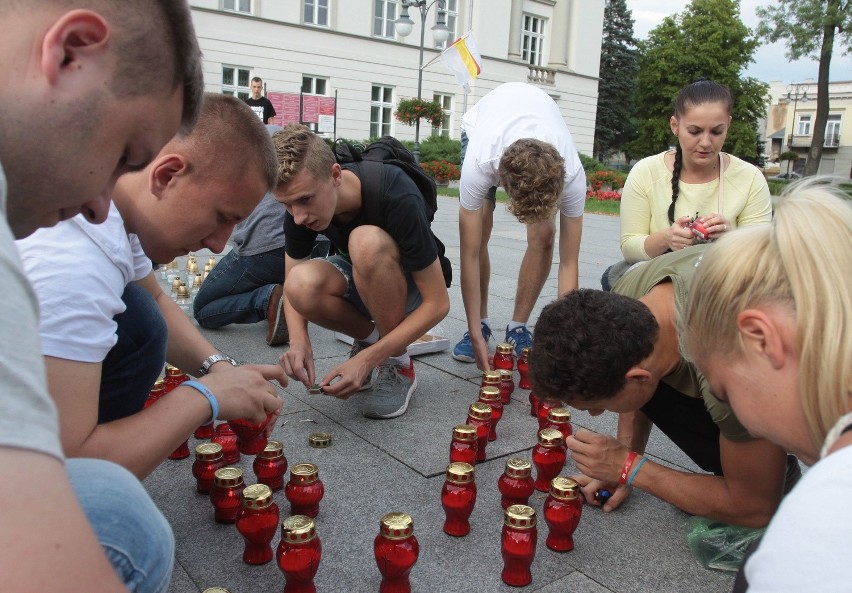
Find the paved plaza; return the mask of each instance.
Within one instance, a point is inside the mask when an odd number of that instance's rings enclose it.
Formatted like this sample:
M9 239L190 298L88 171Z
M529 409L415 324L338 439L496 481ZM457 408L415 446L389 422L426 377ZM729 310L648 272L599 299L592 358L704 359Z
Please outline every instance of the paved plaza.
M530 459L538 424L530 415L526 391L517 390L498 427L498 439L487 446L487 460L474 467L478 494L468 537L454 538L442 533L444 515L440 500L452 427L465 421L468 405L477 399L480 375L475 365L456 362L447 351L415 358L419 385L406 414L392 420L370 420L362 417L358 394L346 401L308 394L304 386L295 382L280 391L285 405L272 437L283 442L288 464L316 463L326 490L316 522L324 553L315 582L318 593L378 592L380 577L372 552L381 517L390 510L411 513L421 555L411 574L412 590L417 593L494 592L515 590L501 582L500 535L503 515L496 483L508 457L515 455ZM530 502L539 515L538 545L528 591L585 593L718 592L731 590L732 574L704 569L692 555L685 541L687 514L636 489L626 504L611 514L586 505L575 536L575 551L559 554L543 545L548 531L541 514L545 496L536 492ZM190 458L178 461L166 460L144 483L173 526L178 548L170 593L196 593L212 586L226 587L233 593L281 592L285 580L274 561L258 567L242 563L243 540L233 525L216 524L208 497L196 493ZM498 340L511 316L517 271L525 248L525 229L498 203L490 250L492 266L490 313ZM580 286L598 288L603 268L620 259L618 217L585 215L580 260ZM459 248L456 199L440 198L433 229L445 245L454 269L450 315L439 325L454 344L466 329L459 281ZM265 345L266 322L202 332L217 348L242 362L276 363L281 350ZM348 355L349 347L334 338L331 331L310 327L319 378ZM692 471L698 468L655 429L647 451L653 460ZM573 425L614 435L616 416L612 412L593 418L582 412L574 412ZM530 321L535 322L542 307L556 297L557 258ZM332 433L334 444L324 450L308 447L308 436L317 430ZM250 456L240 461L247 483L255 482ZM283 517L289 513L289 504L281 490L274 495ZM570 457L562 476L577 471Z

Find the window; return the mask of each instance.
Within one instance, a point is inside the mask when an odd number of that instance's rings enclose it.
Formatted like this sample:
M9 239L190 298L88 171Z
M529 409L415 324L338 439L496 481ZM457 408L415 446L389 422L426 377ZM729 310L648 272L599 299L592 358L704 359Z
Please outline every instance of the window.
M442 136L449 137L452 126L452 103L453 95L438 93L434 93L433 97L433 101L440 104L445 115L444 122L440 128L434 127L432 129L431 136Z
M796 135L801 136L810 136L811 132L811 115L799 115L797 128Z
M325 95L327 94L327 79L307 75L303 75L302 82L301 91L308 94Z
M528 15L523 15L522 46L522 59L527 63L536 66L542 66L542 56L544 36L544 19Z
M824 146L829 147L838 147L839 143L841 126L841 114L830 114L826 124Z
M435 47L439 49L444 49L457 38L456 27L458 12L458 0L447 0L446 5L446 9L443 11L445 15L445 21L450 33L448 41L440 43L436 43Z
M397 4L396 0L374 0L374 20L373 35L380 37L395 38L394 22L396 19Z
M375 138L392 134L391 126L392 122L393 100L393 87L374 85L372 87L370 123L370 137Z
M251 93L250 84L250 70L247 68L232 66L226 66L222 65L222 94L234 95L243 100L248 99Z
M223 6L224 10L245 13L252 14L251 5L251 0L223 0Z
M329 0L304 0L304 21L306 24L310 24L327 27L328 26Z

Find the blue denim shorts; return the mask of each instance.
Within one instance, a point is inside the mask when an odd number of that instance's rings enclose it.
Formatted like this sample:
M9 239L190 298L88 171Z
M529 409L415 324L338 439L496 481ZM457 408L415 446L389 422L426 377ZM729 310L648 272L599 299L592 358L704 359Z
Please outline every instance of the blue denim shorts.
M339 255L331 255L323 260L334 266L344 277L347 283L347 289L343 297L367 318L372 319L372 315L367 308L360 296L354 283L352 269L352 263L347 259ZM411 274L406 272L405 275L407 283L407 297L405 307L405 314L408 315L424 302Z

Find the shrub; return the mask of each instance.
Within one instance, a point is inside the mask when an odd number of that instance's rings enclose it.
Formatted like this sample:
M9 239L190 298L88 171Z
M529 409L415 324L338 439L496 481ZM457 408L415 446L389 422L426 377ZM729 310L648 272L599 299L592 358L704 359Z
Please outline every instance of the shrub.
M421 168L434 178L437 182L445 182L460 179L460 170L458 166L445 160L439 161L426 161L420 163Z
M608 170L599 170L587 175L587 181L595 191L601 190L604 187L608 187L613 190L615 190L623 188L626 177L621 173Z
M598 160L594 158L584 154L580 153L579 155L583 168L587 175L593 172L605 169L605 165Z
M459 140L455 140L445 136L436 135L429 136L421 142L420 151L420 155L421 161L446 161L457 165L460 164L460 158L461 144Z

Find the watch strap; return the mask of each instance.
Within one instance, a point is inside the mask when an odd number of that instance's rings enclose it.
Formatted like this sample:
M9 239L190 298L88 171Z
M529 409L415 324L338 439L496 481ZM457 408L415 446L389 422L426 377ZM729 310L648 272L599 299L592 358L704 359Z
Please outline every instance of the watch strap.
M202 376L206 375L209 371L210 367L217 362L226 361L230 362L230 364L234 366L238 366L236 361L230 357L226 355L221 353L217 353L207 357L203 362L199 370L199 374Z

